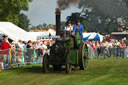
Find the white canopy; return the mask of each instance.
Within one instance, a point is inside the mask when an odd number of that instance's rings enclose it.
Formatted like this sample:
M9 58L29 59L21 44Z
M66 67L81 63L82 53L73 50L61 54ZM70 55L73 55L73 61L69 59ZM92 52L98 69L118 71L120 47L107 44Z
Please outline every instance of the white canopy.
M41 35L46 35L47 32L28 32L28 33L37 37Z
M41 37L45 37L49 35L50 34L53 36L57 35L56 34L56 30L52 29L47 30L49 31L39 32L28 32L28 33L37 37L37 38Z
M54 35L56 35L56 30L53 29L49 29L49 30L45 32L38 36L48 36L49 34Z
M4 34L9 36L9 38L15 41L21 40L24 41L33 40L31 41L36 41L36 36L30 34L24 30L17 26L9 22L0 22L0 32L4 33Z

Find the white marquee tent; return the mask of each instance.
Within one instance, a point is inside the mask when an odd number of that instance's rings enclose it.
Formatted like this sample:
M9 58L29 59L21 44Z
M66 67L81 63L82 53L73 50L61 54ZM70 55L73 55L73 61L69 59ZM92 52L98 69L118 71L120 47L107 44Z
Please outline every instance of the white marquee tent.
M36 36L30 34L24 30L17 26L9 22L0 22L0 32L4 34L9 36L9 38L15 41L21 40L26 41L30 40L35 41L36 41Z

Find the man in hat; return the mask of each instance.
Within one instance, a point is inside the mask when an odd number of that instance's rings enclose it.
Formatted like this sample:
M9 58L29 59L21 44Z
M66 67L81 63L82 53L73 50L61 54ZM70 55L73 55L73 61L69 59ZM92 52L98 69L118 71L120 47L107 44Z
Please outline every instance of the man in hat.
M66 31L68 31L72 32L73 31L73 27L71 21L69 21L67 26L65 28Z
M81 25L80 20L78 20L76 24L74 26L73 30L75 31L79 31L81 35L82 38L83 36L82 32L83 33L84 32L84 28L82 24Z

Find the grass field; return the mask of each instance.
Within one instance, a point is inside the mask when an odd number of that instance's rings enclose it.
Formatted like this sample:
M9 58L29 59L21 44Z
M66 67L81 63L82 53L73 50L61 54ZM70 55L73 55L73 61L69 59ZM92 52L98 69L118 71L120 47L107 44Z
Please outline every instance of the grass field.
M30 66L20 67L4 71L5 72L0 73L0 85L128 85L128 59L114 59L110 58L112 59L105 59L91 60L89 61L89 65L87 69L83 71L77 70L73 70L70 74L66 74L63 70L63 72L50 72L46 74L42 73L42 70L40 66Z

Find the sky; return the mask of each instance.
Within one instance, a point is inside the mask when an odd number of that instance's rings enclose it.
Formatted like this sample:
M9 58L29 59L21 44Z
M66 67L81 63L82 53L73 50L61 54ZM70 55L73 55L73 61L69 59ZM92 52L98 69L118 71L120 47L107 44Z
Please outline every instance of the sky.
M55 24L55 10L57 7L57 2L56 4L57 0L33 0L33 2L29 4L29 11L25 12L24 12L28 17L30 20L31 27L33 24L34 26L45 23L50 24ZM70 13L76 12L80 12L81 10L82 9L78 9L77 6L73 6L63 11L62 12L61 21L65 21L67 16L69 16L72 14Z

